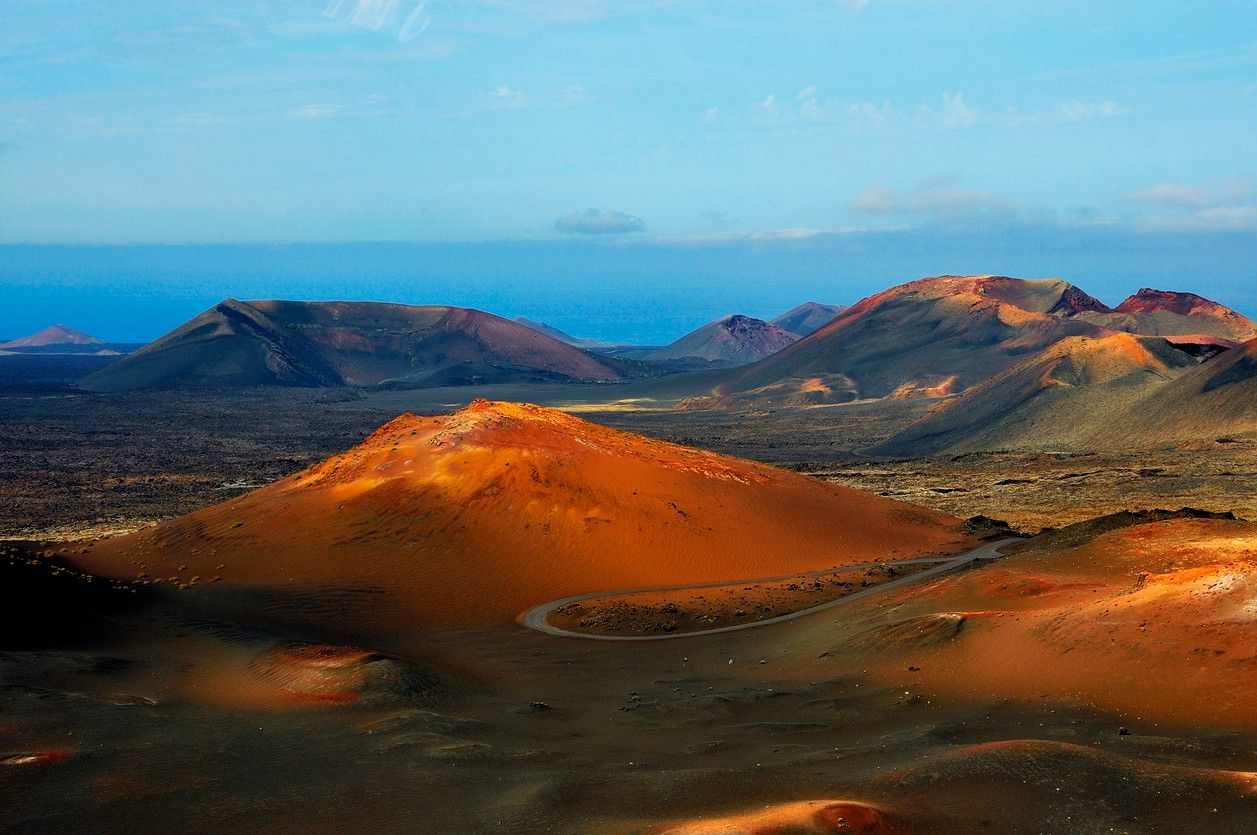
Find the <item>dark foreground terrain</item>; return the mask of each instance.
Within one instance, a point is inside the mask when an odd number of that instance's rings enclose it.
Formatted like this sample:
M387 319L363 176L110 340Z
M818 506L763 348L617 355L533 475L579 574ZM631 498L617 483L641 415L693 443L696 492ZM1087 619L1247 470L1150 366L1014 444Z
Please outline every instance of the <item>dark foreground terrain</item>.
M410 634L378 642L328 626L279 630L240 612L286 613L307 624L356 601L329 592L308 598L232 597L205 583L185 589L105 582L67 566L85 538L127 530L216 502L347 449L401 410L450 411L461 394L258 389L229 394L83 394L49 384L0 395L0 600L4 605L0 680L0 830L11 832L628 832L675 831L1092 832L1243 832L1257 819L1257 718L1234 689L1257 674L1252 650L1219 637L1243 626L1243 600L1179 651L1143 611L1148 595L1181 588L1192 602L1249 589L1242 523L1151 518L1054 570L1054 558L1114 527L1108 524L1033 540L1029 552L802 619L724 634L622 644L550 636L515 627ZM913 411L865 404L756 413L672 411L668 402L598 397L590 388L556 387L539 393L597 422L790 467L963 516L987 513L1032 532L1127 508L1191 505L1257 517L1257 452L1245 442L1079 456L996 454L893 463L869 461L855 451L890 435ZM1115 573L1103 609L1087 596L1103 585L1084 571L1098 558L1157 547L1159 531L1169 555L1152 581L1127 568ZM1049 685L1033 678L1048 663L1020 652L1036 642L1067 659L1083 655L1099 677ZM1211 572L1181 563L1187 548L1224 539L1237 556ZM1145 683L1160 675L1197 707L1186 711ZM820 830L818 808L839 809Z
M54 571L41 589L45 606L72 599L86 612L78 628L12 644L0 654L0 806L6 832L222 831L265 832L643 832L691 820L818 798L851 800L881 828L834 828L829 831L948 832L1241 832L1257 813L1253 727L1226 721L1176 722L1057 693L961 695L934 683L932 649L964 638L958 627L929 627L894 610L929 605L928 587L882 603L726 635L627 645L554 638L518 628L412 636L405 646L357 649L351 636L280 633L204 615L194 593L136 591ZM686 832L779 831L704 827Z

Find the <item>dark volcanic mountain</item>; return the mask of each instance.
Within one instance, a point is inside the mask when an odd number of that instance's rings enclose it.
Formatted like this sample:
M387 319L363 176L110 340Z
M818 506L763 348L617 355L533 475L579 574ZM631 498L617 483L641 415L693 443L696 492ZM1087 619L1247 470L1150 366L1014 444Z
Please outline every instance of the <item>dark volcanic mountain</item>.
M5 342L0 342L0 350L22 348L41 348L67 346L100 346L104 344L102 340L60 324L56 324L28 336Z
M845 305L831 305L808 301L771 320L772 323L790 332L797 334L801 337L809 335L830 322L849 308Z
M1143 290L1113 310L1076 287L1060 280L1024 280L999 276L946 276L909 282L862 300L815 333L775 355L735 372L715 392L726 401L765 401L800 405L892 396L959 394L1070 336L1101 337L1117 333L1164 337L1197 356L1209 356L1257 334L1257 325L1236 312L1193 294Z
M865 298L818 331L773 356L735 372L718 392L733 399L764 399L792 403L819 403L924 392L934 394L958 393L1067 336L1107 333L1103 326L1079 318L1085 312L1108 312L1108 308L1076 287L1060 280L1029 281L997 276L947 276L914 281Z
M622 362L589 354L516 323L479 311L452 307L356 302L239 301L228 299L114 365L84 379L80 385L91 390L272 385L301 386L389 385L415 387L535 381L620 381L631 373Z
M625 352L621 355L652 362L690 362L731 366L747 364L774 354L797 341L800 336L771 323L736 313L707 324L664 347Z

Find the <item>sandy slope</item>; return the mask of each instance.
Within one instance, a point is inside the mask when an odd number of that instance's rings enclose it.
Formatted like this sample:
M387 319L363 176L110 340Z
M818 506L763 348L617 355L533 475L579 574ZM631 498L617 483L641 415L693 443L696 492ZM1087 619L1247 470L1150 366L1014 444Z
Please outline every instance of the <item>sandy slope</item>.
M944 404L869 452L894 457L995 450L1085 450L1113 446L1136 449L1171 443L1200 442L1257 432L1257 341L1238 346L1202 362L1163 339L1118 333L1100 338L1067 338Z
M777 469L600 427L556 411L533 406L479 401L450 417L401 416L378 430L361 445L305 471L235 499L100 545L81 562L97 573L211 585L206 594L247 587L321 600L319 611L271 603L272 610L299 620L325 618L375 631L508 622L533 605L566 595L603 589L685 584L779 575L891 557L959 551L968 543L953 518Z
M1119 425L1104 427L1099 437L1106 442L1113 442L1122 437L1145 443L1165 443L1210 440L1225 436L1248 435L1257 432L1257 340L1253 340L1217 356L1184 374L1132 405Z
M1257 524L1207 519L1173 519L1113 530L1071 545L1047 539L1027 543L1024 551L982 571L947 578L908 593L893 615L844 643L842 651L864 651L883 675L902 678L905 662L920 669L911 677L938 691L967 696L1047 697L1077 701L1137 718L1188 724L1257 725L1257 703L1250 697L1257 664L1253 632L1257 616Z
M1086 447L1104 427L1124 417L1132 405L1198 363L1193 355L1176 349L1163 339L1138 337L1122 332L1100 337L1067 337L947 402L870 452L894 457L991 450L1024 449L1058 450Z

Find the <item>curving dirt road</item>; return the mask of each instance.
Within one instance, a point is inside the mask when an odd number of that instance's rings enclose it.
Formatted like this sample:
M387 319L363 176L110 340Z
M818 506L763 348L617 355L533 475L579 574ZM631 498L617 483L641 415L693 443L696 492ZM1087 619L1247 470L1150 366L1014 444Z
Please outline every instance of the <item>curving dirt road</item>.
M986 544L951 558L930 558L880 562L840 567L839 570L858 570L884 566L937 563L934 567L811 607L764 620L703 630L659 635L624 636L588 634L555 627L547 622L549 615L561 606L596 598L652 592L664 592L760 583L778 582L791 579L834 574L834 568L786 576L689 585L593 592L566 597L536 606L521 617L520 622L528 628L550 635L612 641L644 641L686 638L753 628L798 618L865 598L901 586L945 573L963 565L1001 558L1000 549L1022 539L1008 538Z

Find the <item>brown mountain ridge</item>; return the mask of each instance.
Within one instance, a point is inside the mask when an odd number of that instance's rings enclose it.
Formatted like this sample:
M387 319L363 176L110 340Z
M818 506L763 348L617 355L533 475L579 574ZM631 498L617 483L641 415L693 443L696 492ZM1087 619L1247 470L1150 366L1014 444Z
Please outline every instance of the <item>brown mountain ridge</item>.
M368 386L386 384L401 387L418 387L515 382L617 382L639 373L627 363L590 354L517 323L481 311L445 306L419 306L366 302L239 301L229 298L112 366L85 379L80 385L88 390L107 391L149 388L185 388L270 385L293 386Z

